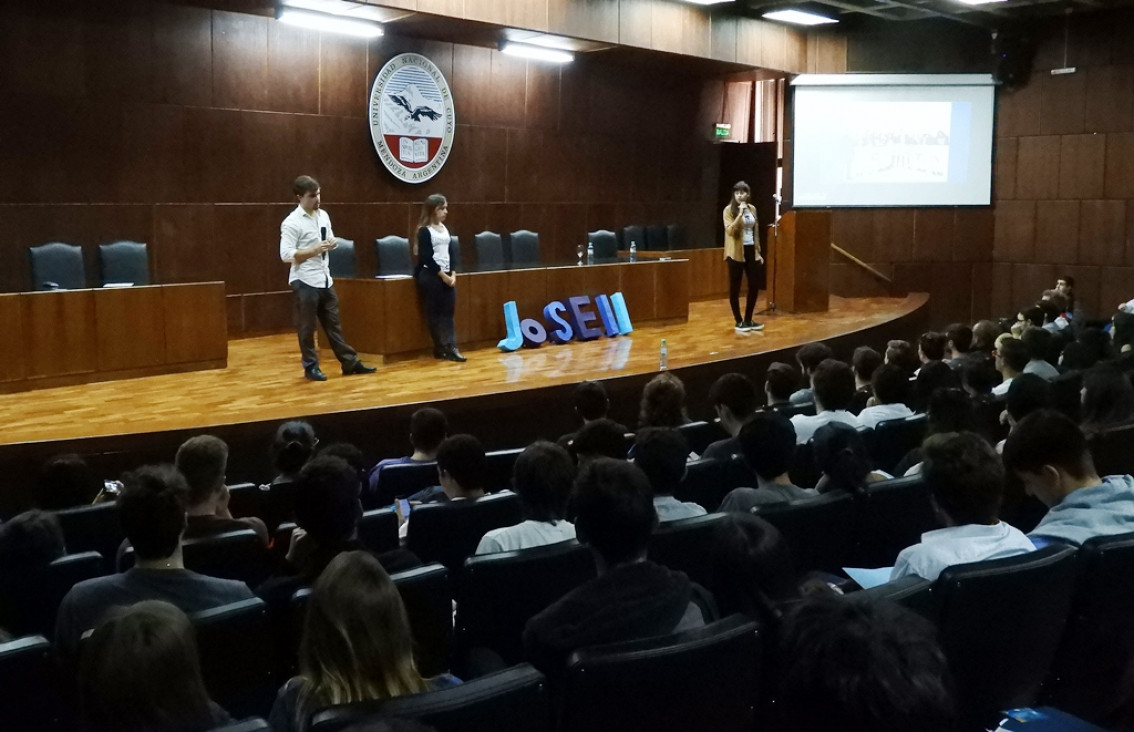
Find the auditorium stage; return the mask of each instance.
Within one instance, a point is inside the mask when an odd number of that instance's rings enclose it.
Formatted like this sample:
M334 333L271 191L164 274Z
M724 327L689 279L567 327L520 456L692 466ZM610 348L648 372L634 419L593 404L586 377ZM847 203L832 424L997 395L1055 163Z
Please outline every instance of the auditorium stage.
M262 479L270 469L265 456L273 425L288 418L311 417L324 441L346 438L372 456L405 452L409 413L421 404L439 402L450 417L452 432L476 430L490 449L523 443L535 436L554 437L574 427L569 403L571 385L585 379L605 379L612 394L613 416L628 425L636 423L636 399L642 385L657 371L660 339L667 338L669 367L686 379L692 417L699 418L708 386L721 373L737 370L758 379L769 361L790 359L790 353L804 343L826 339L846 358L858 344L883 345L890 336L908 337L923 327L928 296L919 292L905 297L848 299L832 296L828 313L762 315L765 331L735 334L726 300L691 302L688 322L649 324L628 336L503 353L490 344L465 351L469 363L456 364L425 357L380 365L377 374L342 377L330 353L322 354L327 383L304 381L293 334L230 341L228 368L0 395L0 467L0 491L6 492L12 482L27 483L29 470L46 456L67 450L91 455L104 471L115 471L143 460L171 460L176 445L188 435L207 430L226 438L235 449L229 479Z

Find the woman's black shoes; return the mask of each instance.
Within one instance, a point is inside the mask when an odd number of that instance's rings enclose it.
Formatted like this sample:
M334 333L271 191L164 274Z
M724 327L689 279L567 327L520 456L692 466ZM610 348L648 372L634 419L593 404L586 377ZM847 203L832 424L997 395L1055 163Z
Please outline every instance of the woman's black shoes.
M455 362L466 362L467 358L460 353L455 346L450 346L446 351L443 357L444 359Z

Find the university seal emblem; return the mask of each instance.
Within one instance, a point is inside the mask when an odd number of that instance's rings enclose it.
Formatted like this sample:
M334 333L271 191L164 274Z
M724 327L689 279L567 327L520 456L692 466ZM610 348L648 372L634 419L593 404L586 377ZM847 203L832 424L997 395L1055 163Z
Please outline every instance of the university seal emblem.
M404 182L416 184L429 180L439 172L451 153L455 126L455 111L450 89L439 68L423 55L405 52L390 59L377 74L371 90L369 102L369 121L373 143L382 162L393 175Z

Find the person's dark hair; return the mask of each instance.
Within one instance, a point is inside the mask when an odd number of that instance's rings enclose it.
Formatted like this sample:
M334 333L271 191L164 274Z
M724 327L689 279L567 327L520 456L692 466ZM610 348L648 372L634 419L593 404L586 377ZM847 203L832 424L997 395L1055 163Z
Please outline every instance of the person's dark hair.
M891 364L896 365L903 369L909 376L920 367L920 361L917 356L916 351L908 341L900 340L892 340L888 342L885 354L885 362Z
M1062 294L1055 290L1044 292L1044 299L1050 303L1055 309L1056 318L1070 308L1070 299Z
M778 729L811 732L836 729L860 732L954 732L958 720L947 659L937 641L935 628L921 616L894 603L859 597L813 596L794 606L785 619L778 656L782 661L777 689Z
M1052 323L1059 317L1062 311L1053 300L1045 298L1036 304L1043 314L1043 320L1044 324Z
M339 546L353 537L362 511L360 501L361 486L358 473L344 460L338 457L319 455L303 466L293 488L292 497L295 523L322 546Z
M189 487L181 473L171 465L152 465L139 468L123 475L123 487L117 501L120 524L126 537L134 548L137 558L144 560L162 559L172 556L178 548L185 525Z
M962 323L952 323L946 327L945 334L947 341L953 344L952 348L956 354L963 354L968 353L972 345L974 337L973 329L966 324Z
M909 390L909 380L906 373L899 367L893 364L884 364L874 371L871 383L874 396L878 404L886 404L905 403Z
M930 331L922 334L919 338L919 349L926 359L932 361L937 361L944 358L948 337L943 333Z
M1125 345L1134 345L1134 314L1128 313L1117 313L1113 319L1113 333L1112 337L1114 351L1120 351Z
M424 227L429 226L432 222L432 218L436 209L443 205L447 204L447 200L445 196L436 193L428 196L424 199L418 222L418 227Z
M425 407L415 411L410 420L410 440L414 448L428 453L434 452L445 438L448 430L448 424L445 416L440 410L430 407Z
M854 427L840 422L831 422L818 428L813 438L813 448L816 465L827 478L826 491L843 490L850 492L858 492L864 488L867 478L873 469L873 463L862 437Z
M1005 366L1020 374L1026 366L1029 360L1029 354L1027 348L1022 341L1016 338L1008 338L1003 340L998 348L998 353Z
M749 185L744 181L739 181L733 185L732 190L733 194L739 191L751 195L751 190ZM739 207L737 203L734 195L730 198L730 209L733 216L737 215L739 211Z
M1004 486L1005 472L1000 457L984 438L972 432L934 434L923 442L922 475L938 506L956 525L979 524L991 525L997 522Z
M779 530L765 520L752 514L728 513L725 518L717 522L711 552L710 588L717 603L722 617L739 612L767 622L774 622L782 616L780 604L799 597L798 578L789 547Z
M1001 382L1001 376L995 369L992 361L984 358L966 359L961 368L961 380L963 385L968 387L976 395L989 395L994 387Z
M627 440L625 434L619 425L610 419L603 418L589 422L578 431L570 445L570 450L577 460L600 456L618 459L625 459L627 455Z
M799 387L799 380L798 375L794 368L789 364L781 362L773 362L767 369L765 375L766 388L769 396L778 401L787 401Z
M927 435L954 432L975 431L976 423L973 401L963 389L952 388L937 390L931 394L927 411Z
M1076 340L1087 347L1093 359L1092 363L1109 359L1113 356L1113 349L1110 335L1103 330L1095 327L1087 327L1080 330Z
M943 389L959 388L960 384L957 374L949 365L940 360L926 362L921 368L914 382L914 408L920 411L925 411L934 392Z
M568 511L573 516L579 541L592 547L609 566L637 559L645 553L652 533L658 522L649 481L640 468L624 460L597 458L582 466L577 476Z
M609 398L603 384L598 381L589 380L578 383L573 394L573 402L576 413L583 419L588 421L600 419L606 416L609 408Z
M685 401L686 395L683 382L672 373L664 372L650 380L643 389L640 405L639 427L676 427L688 421L685 410Z
M883 356L876 350L868 346L861 346L855 349L852 358L852 367L857 378L865 382L871 382L873 375L879 367L883 365Z
M520 499L526 519L548 522L562 520L566 515L566 505L576 473L575 464L567 450L556 444L541 440L529 445L517 458L513 467L513 486Z
M45 510L58 510L92 504L102 487L99 478L89 467L82 457L76 454L61 454L48 459L41 467L36 483L35 502L38 507Z
M636 434L633 452L634 457L633 461L647 477L655 495L672 495L681 483L686 471L686 462L690 449L687 441L681 433L671 428L652 427L641 430Z
M336 442L321 446L317 454L320 456L326 456L337 457L345 461L357 472L361 475L367 467L362 451L356 446L348 442Z
M300 469L311 457L318 442L313 427L307 422L298 420L283 423L277 430L272 447L273 462L276 468L282 475L289 476L298 473Z
M301 175L294 180L293 185L293 193L299 197L309 192L313 193L320 190L321 186L313 177L306 175Z
M995 345L995 340L1003 331L999 324L991 320L981 320L976 323L973 328L973 337L971 350L991 353Z
M1057 411L1044 409L1034 412L1019 422L1007 438L1003 450L1003 459L1007 470L1039 474L1045 465L1051 465L1061 469L1073 478L1082 479L1094 473L1095 469L1085 436L1078 426L1069 418Z
M1010 383L1005 402L1005 408L1009 415L1017 422L1032 412L1041 409L1051 407L1051 388L1049 383L1038 375L1025 373L1018 376Z
M1099 364L1084 372L1082 384L1082 400L1081 423L1084 431L1088 433L1100 431L1110 427L1130 421L1134 416L1134 387L1126 374L1111 364Z
M194 628L185 613L167 601L149 600L115 610L96 628L85 642L79 661L78 687L83 715L88 729L99 732L184 732L213 729L221 720L217 719L201 674Z
M1068 371L1083 371L1092 367L1098 362L1096 356L1087 345L1079 341L1071 341L1064 346L1059 364Z
M714 406L727 406L735 418L742 420L746 419L753 412L756 407L758 399L756 387L748 378L738 373L728 373L719 377L710 388L709 401Z
M1083 380L1083 372L1076 370L1061 374L1050 382L1051 398L1050 406L1066 415L1081 426L1082 401L1081 393Z
M847 409L853 399L855 390L853 374L850 367L845 363L832 359L826 359L817 366L812 373L813 396L823 409L831 411Z
M17 515L0 525L0 574L9 576L18 573L23 573L42 568L66 554L63 531L58 518L52 513L40 510L29 510Z
M821 342L807 343L796 352L796 359L801 368L807 373L813 372L822 361L833 358L833 352L829 346Z
M182 473L189 487L188 502L190 506L195 506L203 503L219 492L224 483L229 451L227 444L219 438L211 435L198 435L182 443L178 449L175 458L175 467Z
M1029 327L1022 332L1020 338L1021 341L1027 349L1030 360L1046 360L1050 354L1052 346L1053 336L1050 332L1042 328Z
M1037 327L1041 327L1044 323L1044 310L1037 304L1033 304L1020 312L1020 318L1028 325Z
M439 470L449 475L466 491L486 488L487 474L485 451L481 442L474 436L467 434L457 434L447 438L439 445L436 461Z
M772 480L788 472L792 462L796 445L796 435L794 426L788 418L779 412L771 411L761 411L754 415L752 419L742 427L737 437L742 455L747 463L759 477L765 480Z
M1073 292L1075 285L1075 280L1073 276L1065 274L1058 276L1057 281L1061 280L1066 283L1068 289Z

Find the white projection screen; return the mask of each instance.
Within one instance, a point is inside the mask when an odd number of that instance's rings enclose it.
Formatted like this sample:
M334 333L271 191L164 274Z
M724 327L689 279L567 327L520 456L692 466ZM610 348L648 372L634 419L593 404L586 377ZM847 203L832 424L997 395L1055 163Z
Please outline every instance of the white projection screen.
M792 200L793 207L990 206L995 87L991 74L928 75L843 74L839 75L801 75L793 80L793 128L794 152Z

